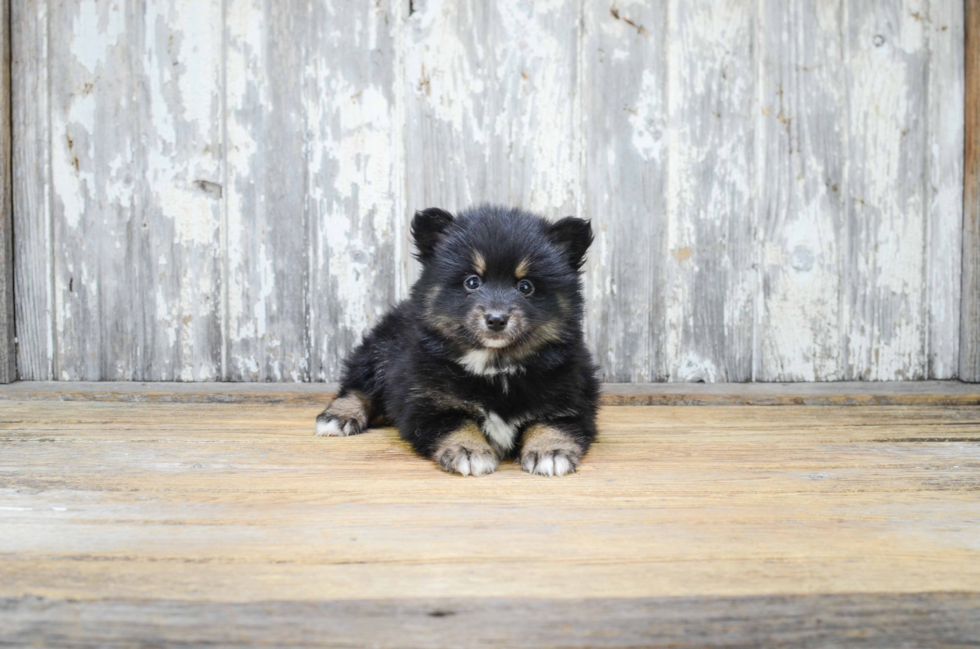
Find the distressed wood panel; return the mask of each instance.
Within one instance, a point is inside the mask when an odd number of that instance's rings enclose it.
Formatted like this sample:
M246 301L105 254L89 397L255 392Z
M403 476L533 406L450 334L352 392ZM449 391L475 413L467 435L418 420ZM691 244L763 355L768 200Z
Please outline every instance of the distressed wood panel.
M11 2L11 35L12 55L11 80L12 110L15 316L18 341L17 360L19 378L29 380L49 380L57 377L52 374L56 342L53 327L53 268L50 208L49 111L48 4L46 0L19 0Z
M846 72L849 103L847 141L849 160L844 186L846 218L844 269L843 329L846 376L876 380L925 378L928 304L925 300L926 174L926 92L928 61L924 20L928 8L920 0L891 0L872 3L850 0L845 4Z
M965 97L965 136L964 209L962 229L962 271L959 376L966 381L980 382L980 0L968 0L965 4L965 74L966 82Z
M678 381L746 381L752 378L756 283L754 234L755 230L755 127L756 99L755 2L669 1L668 62L668 124L667 206L668 232L666 324L666 351L669 360L668 379Z
M578 214L581 209L581 127L577 94L580 8L577 2L510 0L494 4L472 0L461 2L414 2L404 45L406 207L409 212L434 205L454 211L484 201L520 205L551 218ZM414 278L414 264L405 271Z
M309 378L309 351L307 321L309 310L309 259L311 255L308 221L304 198L307 172L302 87L308 19L306 2L274 2L262 0L227 0L226 5L226 186L227 342L225 376L229 380L273 380Z
M613 8L605 1L589 0L584 3L584 41L582 47L582 129L585 135L584 170L585 218L591 219L595 238L586 271L588 341L607 381L649 381L667 378L669 362L665 356L665 297L667 245L667 202L665 197L667 162L667 7L665 3L618 4Z
M593 219L597 236L587 272L587 336L607 379L620 381L873 380L952 378L972 362L970 219L962 227L963 9L956 0L697 2L399 2L119 0L19 0L13 4L13 65L15 305L20 373L27 379L336 381L345 354L417 276L405 227L415 209L435 205L454 210L485 200L521 205L553 217L573 214Z
M137 99L142 48L141 6L135 1L114 2L49 0L50 145L54 322L58 353L54 360L54 376L60 380L137 379L142 359L144 297L138 261L146 252L142 245L142 196L137 187L144 172Z
M959 329L961 292L964 153L964 3L931 1L924 25L927 33L929 59L927 94L927 139L924 152L928 171L926 201L927 246L925 259L927 276L928 334L926 341L928 378L943 379L957 377L960 345Z
M51 4L50 38L51 64L51 176L55 335L58 340L53 372L58 379L214 380L220 367L220 317L216 299L220 284L219 225L220 131L220 2L200 3L176 0L164 3L88 1Z
M840 272L842 219L843 127L846 117L846 90L840 82L844 71L840 30L842 6L820 0L768 0L760 4L759 47L760 66L758 124L758 172L759 216L757 242L760 283L758 288L756 380L769 381L802 380L840 380L844 374L840 362L841 341L839 299L842 288Z
M308 170L306 203L312 244L309 333L312 363L306 376L319 380L337 380L347 353L358 343L363 332L376 323L398 296L398 281L402 269L399 255L404 255L407 242L407 218L403 204L401 105L396 105L395 29L402 19L402 2L397 1L341 3L314 2L309 17L309 51L305 58L303 100L306 121Z
M11 129L11 79L10 74L11 54L10 31L10 2L5 0L0 3L0 383L8 383L17 379L14 304L14 274L11 158L12 154Z
M230 380L301 380L337 378L345 354L393 301L396 266L394 262L395 212L397 142L394 136L392 17L387 3L263 2L252 0L230 0L227 4L227 261L228 269L226 377Z
M141 232L139 257L135 259L141 284L142 332L141 364L135 374L145 380L209 381L221 378L221 288L222 254L220 233L223 166L221 71L222 67L221 28L222 6L221 0L151 0L141 6L143 41L141 50L140 93L134 100L139 109L139 134L144 178L138 184L141 222L131 229Z

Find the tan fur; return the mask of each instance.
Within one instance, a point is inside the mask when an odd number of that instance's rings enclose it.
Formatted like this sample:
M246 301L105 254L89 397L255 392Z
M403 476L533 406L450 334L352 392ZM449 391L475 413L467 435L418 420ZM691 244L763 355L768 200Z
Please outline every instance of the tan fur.
M560 429L546 424L533 424L525 431L522 448L522 453L529 451L534 451L543 453L558 450L581 455L581 446Z
M524 258L517 267L515 271L515 276L517 279L521 279L525 277L528 273L530 268L530 258Z
M433 458L445 471L467 475L479 475L492 472L497 468L498 458L480 429L475 422L468 420L456 430L445 437L440 443L433 454Z
M473 251L473 265L478 275L482 276L485 275L486 269L486 261L483 255L477 251Z
M362 427L366 427L370 417L370 402L367 396L358 391L350 391L347 395L335 399L325 411L329 414L344 419L355 419Z
M520 456L520 462L523 470L539 475L561 475L574 472L580 462L583 449L580 444L560 429L546 424L533 424L525 431Z

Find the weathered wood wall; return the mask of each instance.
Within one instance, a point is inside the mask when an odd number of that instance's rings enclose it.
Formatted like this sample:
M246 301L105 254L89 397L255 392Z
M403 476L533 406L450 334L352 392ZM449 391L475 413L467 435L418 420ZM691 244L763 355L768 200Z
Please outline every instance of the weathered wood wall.
M485 200L522 205L554 217L570 214L592 219L598 236L587 267L587 335L608 381L886 380L956 377L959 363L964 117L964 20L962 0L711 0L437 1L407 0L13 0L13 121L18 360L21 378L75 380L336 380L344 354L392 302L405 295L416 273L405 227L415 209L434 205L455 209Z

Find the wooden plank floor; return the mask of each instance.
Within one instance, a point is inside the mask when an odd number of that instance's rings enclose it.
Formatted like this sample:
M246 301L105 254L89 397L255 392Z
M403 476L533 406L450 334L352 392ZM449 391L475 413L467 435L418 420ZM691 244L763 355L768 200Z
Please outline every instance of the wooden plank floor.
M347 439L317 439L310 434L318 407L304 404L230 404L25 401L0 401L0 644L245 643L422 646L454 644L647 645L798 643L834 645L852 639L873 646L969 644L980 640L980 408L973 406L756 407L608 407L601 413L601 436L578 473L561 478L530 477L510 462L483 478L452 477L415 456L390 428Z

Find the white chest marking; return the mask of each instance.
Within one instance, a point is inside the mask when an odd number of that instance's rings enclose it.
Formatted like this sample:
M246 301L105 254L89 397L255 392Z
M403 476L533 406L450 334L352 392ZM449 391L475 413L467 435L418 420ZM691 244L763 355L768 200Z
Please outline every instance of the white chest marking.
M482 430L490 442L498 451L505 452L509 451L514 445L517 428L520 422L514 422L509 424L493 411L487 411L485 419L482 426Z
M498 367L494 365L494 353L488 349L477 349L466 352L463 357L458 360L459 364L471 374L478 376L491 377L503 374L515 374L523 371L523 367L516 365L507 365L503 367Z

